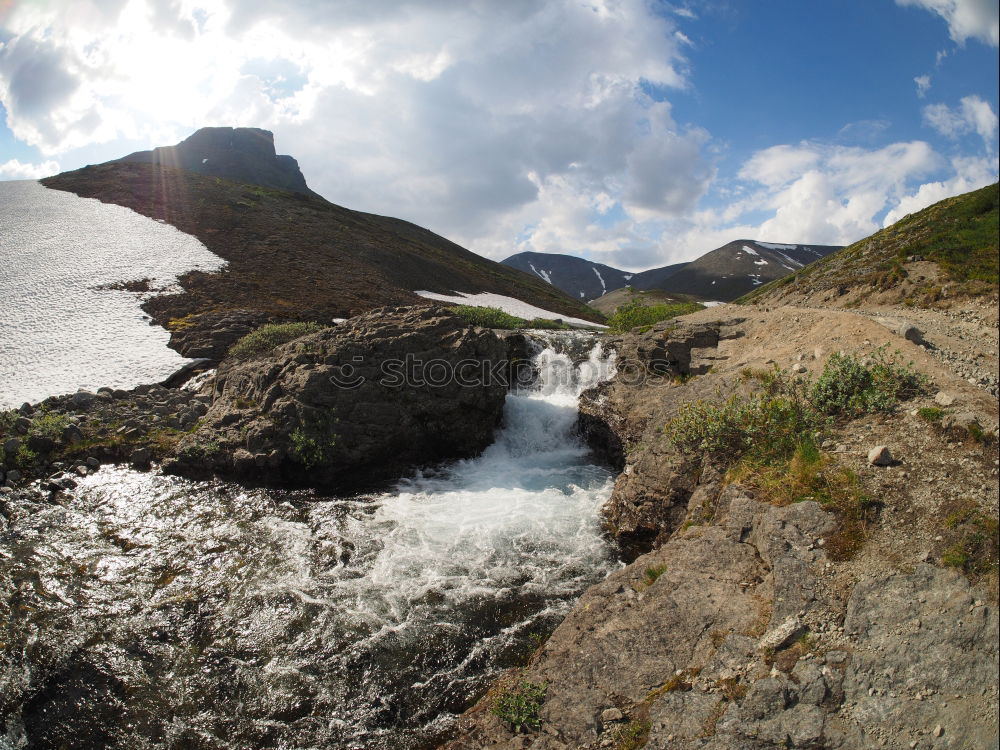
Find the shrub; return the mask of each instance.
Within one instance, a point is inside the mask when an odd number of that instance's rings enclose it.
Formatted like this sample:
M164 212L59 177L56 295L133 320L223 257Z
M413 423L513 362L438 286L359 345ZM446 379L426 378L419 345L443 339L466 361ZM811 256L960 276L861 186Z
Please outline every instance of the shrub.
M731 464L746 455L764 461L791 455L802 436L816 430L820 423L818 416L795 393L787 395L756 394L746 397L735 395L719 405L699 401L685 405L666 427L665 432L671 443L680 450L686 452L707 452Z
M312 469L326 462L332 449L336 447L338 439L336 414L329 410L313 410L304 415L299 426L292 430L289 435L291 443L290 455L306 469Z
M67 415L54 413L47 413L33 419L29 434L50 438L56 440L60 438L64 429L69 423L69 418Z
M234 358L242 360L263 356L282 344L323 329L325 327L313 322L293 322L277 324L266 324L238 340L229 350L228 355Z
M623 333L638 327L646 329L656 323L703 309L703 305L692 302L685 302L651 305L644 305L638 299L619 306L608 319L608 325L611 332Z
M525 319L512 315L498 308L461 305L457 305L450 309L468 323L474 325L488 328L503 329L514 329L523 327L528 323Z
M900 400L911 398L926 388L927 381L925 377L913 371L910 366L901 365L881 347L866 362L849 355L837 353L831 356L809 395L814 408L825 414L852 417L868 413L892 411Z
M522 681L516 685L509 687L497 696L491 709L492 713L510 724L515 732L519 732L523 729L537 729L540 725L539 712L544 701L547 685L528 681Z

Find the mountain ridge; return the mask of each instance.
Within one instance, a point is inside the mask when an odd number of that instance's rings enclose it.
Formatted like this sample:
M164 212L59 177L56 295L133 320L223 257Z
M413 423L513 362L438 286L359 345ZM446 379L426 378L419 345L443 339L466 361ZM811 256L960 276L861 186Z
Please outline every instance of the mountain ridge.
M535 275L573 297L592 301L626 286L642 291L656 290L714 301L732 301L760 285L779 279L841 248L834 246L765 242L758 240L738 239L703 254L694 260L636 272L628 272L568 254L521 252L504 259L501 263Z

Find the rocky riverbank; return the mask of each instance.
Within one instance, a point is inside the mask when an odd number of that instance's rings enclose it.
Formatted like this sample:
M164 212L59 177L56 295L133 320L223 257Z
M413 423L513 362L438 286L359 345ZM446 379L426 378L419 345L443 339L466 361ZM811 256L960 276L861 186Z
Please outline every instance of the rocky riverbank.
M605 511L606 526L632 563L591 589L524 668L510 673L463 718L447 750L631 748L964 748L997 744L997 434L995 400L956 375L931 354L877 322L847 312L721 307L618 338L619 377L583 395L580 428L622 470ZM864 368L879 359L881 352L897 350L921 387L892 408L836 419L824 427L815 447L775 469L724 460L708 451L682 451L666 426L697 402L746 404L756 393L766 405L768 389L821 375L837 353ZM879 446L891 452L891 462L874 455Z
M471 326L441 306L383 308L242 359L225 357L217 371L199 387L140 386L130 391L106 389L56 397L0 415L0 483L6 489L43 479L42 489L55 493L75 486L75 478L89 473L104 463L129 463L142 469L161 461L166 471L199 477L228 476L252 483L349 489L396 479L414 467L475 455L488 445L499 421L507 389L509 360L523 354L523 336L502 337L489 330Z

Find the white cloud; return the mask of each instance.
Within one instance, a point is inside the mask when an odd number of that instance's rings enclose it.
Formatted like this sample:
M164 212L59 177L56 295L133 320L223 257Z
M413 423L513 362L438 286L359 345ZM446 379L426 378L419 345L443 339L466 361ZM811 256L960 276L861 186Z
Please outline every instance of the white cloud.
M896 0L897 4L905 6L917 6L938 14L948 23L950 37L956 42L962 45L968 38L974 38L996 48L1000 42L1000 8L995 0Z
M923 111L924 121L942 135L953 139L968 133L976 133L981 137L989 150L995 149L995 136L999 121L990 103L985 101L977 95L962 97L959 108L951 108L942 103L927 105Z
M59 164L54 161L46 161L38 164L28 163L23 163L16 159L12 159L0 165L0 180L36 179L55 174L59 172Z
M922 184L912 193L904 196L898 201L895 207L885 215L882 226L888 226L909 214L920 210L938 201L983 187L997 181L997 167L996 160L989 157L958 157L951 162L953 174L949 179Z
M920 98L924 98L927 92L931 87L931 79L929 75L923 75L915 77L913 79L917 86L917 96Z
M44 4L16 4L4 26L14 36L0 51L0 94L14 135L49 156L122 137L158 146L175 142L203 125L254 125L274 130L279 151L295 155L312 187L335 202L357 209L403 216L495 257L511 252L514 237L528 238L537 226L537 243L549 247L554 236L578 244L563 249L612 253L638 239L627 232L615 241L607 228L556 227L556 221L577 222L581 205L593 215L595 194L606 212L615 206L633 225L666 220L692 210L714 176L704 153L711 136L702 129L675 124L668 101L652 101L643 89L649 83L661 90L688 88L685 36L645 0L508 0L501 3L455 4L429 0L288 0L279 4L266 0L80 0L66 18Z

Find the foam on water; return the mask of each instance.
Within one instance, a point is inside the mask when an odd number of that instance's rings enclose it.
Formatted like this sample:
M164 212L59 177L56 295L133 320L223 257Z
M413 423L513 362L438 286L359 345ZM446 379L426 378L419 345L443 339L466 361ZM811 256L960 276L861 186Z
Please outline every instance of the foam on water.
M195 238L125 208L46 188L34 181L0 182L0 409L53 395L104 386L125 388L165 378L188 361L166 346L170 334L145 320L133 293L95 289L116 282L149 278L155 288L173 284L179 274L193 269L216 270L224 264Z
M481 456L417 474L383 495L321 501L304 494L271 492L108 468L82 481L71 502L27 513L12 525L9 548L0 537L0 590L17 586L26 615L18 618L0 669L0 689L15 707L43 690L48 702L8 719L8 741L15 747L25 739L56 745L62 736L85 744L81 726L108 736L107 746L121 748L212 747L283 747L406 748L427 746L450 714L463 710L500 670L521 662L535 641L559 621L582 590L618 565L600 532L598 512L612 490L612 473L593 462L573 431L578 393L612 373L615 362L596 346L584 362L563 351L587 335L553 332L534 358L540 376L531 387L509 394L495 442ZM127 700L114 698L117 681L127 686Z

